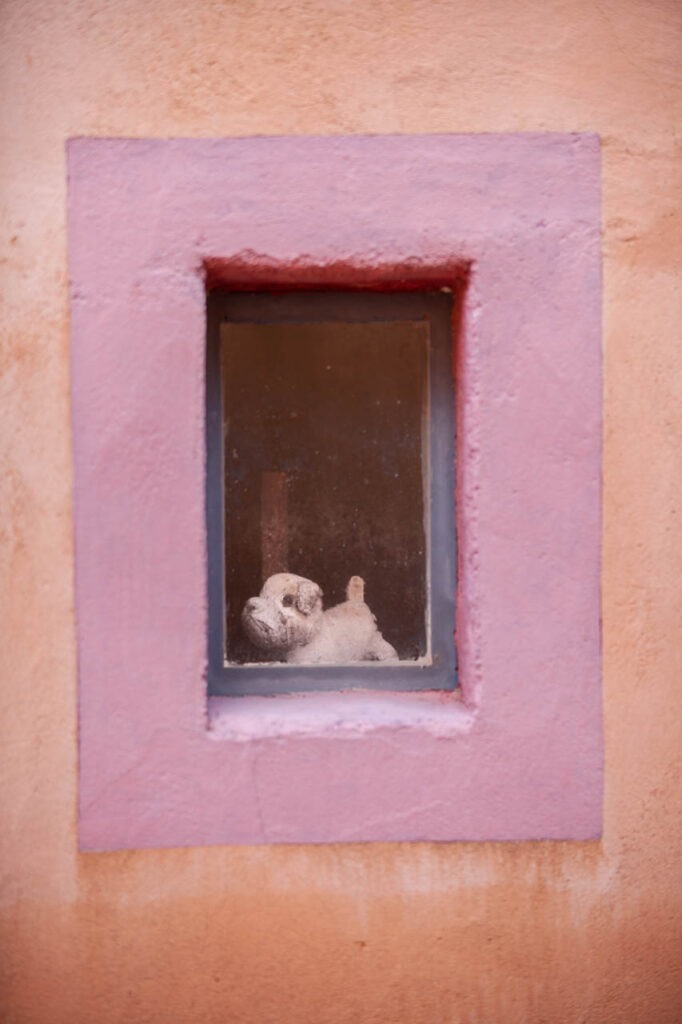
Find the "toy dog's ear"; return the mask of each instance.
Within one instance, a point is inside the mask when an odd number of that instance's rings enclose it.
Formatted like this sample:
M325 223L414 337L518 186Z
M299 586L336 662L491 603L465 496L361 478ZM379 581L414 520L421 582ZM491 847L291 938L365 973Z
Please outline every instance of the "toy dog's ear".
M322 595L321 589L317 584L307 580L303 580L298 583L296 602L296 608L305 615L309 615L315 608Z

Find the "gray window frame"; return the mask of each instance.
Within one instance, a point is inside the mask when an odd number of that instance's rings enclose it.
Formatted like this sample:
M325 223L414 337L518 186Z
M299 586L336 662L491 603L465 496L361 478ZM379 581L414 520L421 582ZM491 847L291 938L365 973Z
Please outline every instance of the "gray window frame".
M206 511L208 599L208 692L210 696L266 695L354 689L399 691L454 690L458 684L455 636L455 605L457 559L455 513L455 479L456 433L454 369L453 295L448 292L367 292L338 291L290 292L232 292L212 291L207 294L206 401ZM220 330L222 322L247 323L366 322L429 321L430 457L430 588L431 664L421 665L411 662L355 666L243 665L225 665L225 559L223 418L220 364Z

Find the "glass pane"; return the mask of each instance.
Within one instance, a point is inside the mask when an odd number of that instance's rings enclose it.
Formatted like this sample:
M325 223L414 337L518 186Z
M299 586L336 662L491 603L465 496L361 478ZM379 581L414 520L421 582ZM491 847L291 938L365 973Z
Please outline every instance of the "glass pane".
M428 324L424 322L380 323L223 324L220 331L224 426L226 565L226 659L229 664L263 663L344 664L360 661L429 660L427 554L428 541L426 497L429 493L428 380Z

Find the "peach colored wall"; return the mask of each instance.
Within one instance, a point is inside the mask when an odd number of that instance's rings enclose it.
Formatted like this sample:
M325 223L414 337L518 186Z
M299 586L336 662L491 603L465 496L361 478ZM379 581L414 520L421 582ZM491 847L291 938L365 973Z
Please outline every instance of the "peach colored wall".
M1 16L2 313L0 398L3 607L1 898L3 945L0 1014L13 1023L157 1022L494 1024L592 1022L672 1024L682 1017L680 869L682 754L681 678L682 350L680 343L680 184L674 161L674 130L681 122L680 66L682 10L676 0L541 0L361 2L357 0L102 2L5 0ZM76 848L76 654L74 640L64 141L69 135L227 135L259 133L507 131L599 130L603 144L604 215L605 442L603 607L606 771L604 840L600 843L455 844L189 849L78 856Z

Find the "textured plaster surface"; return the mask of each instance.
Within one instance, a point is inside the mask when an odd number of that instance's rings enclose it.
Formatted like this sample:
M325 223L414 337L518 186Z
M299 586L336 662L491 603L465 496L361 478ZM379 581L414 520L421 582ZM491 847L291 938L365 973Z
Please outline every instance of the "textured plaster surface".
M679 237L680 12L678 3L652 2L379 3L208 3L122 4L14 2L2 8L2 295L0 431L2 435L2 768L0 1017L16 1024L152 1022L416 1022L420 1024L579 1023L677 1024L680 1017L681 697L680 533L682 424ZM77 743L64 141L73 135L206 136L272 133L599 131L602 140L605 370L603 623L606 760L604 836L601 842L230 847L78 855L76 833Z
M72 394L75 464L76 614L80 680L80 837L83 850L237 842L593 838L601 834L602 762L599 609L601 396L599 148L595 135L543 134L377 136L158 141L79 139L69 143L69 265L71 281ZM213 699L206 732L206 590L203 404L205 301L203 268L226 284L262 286L272 280L377 287L385 276L409 286L428 278L452 289L468 267L455 369L459 435L457 478L459 572L456 628L461 692L423 697L342 694Z

